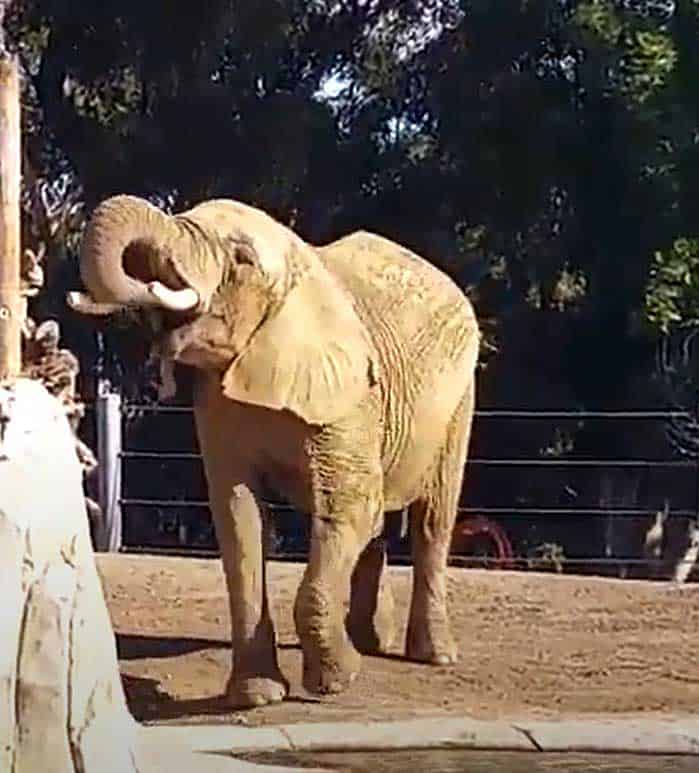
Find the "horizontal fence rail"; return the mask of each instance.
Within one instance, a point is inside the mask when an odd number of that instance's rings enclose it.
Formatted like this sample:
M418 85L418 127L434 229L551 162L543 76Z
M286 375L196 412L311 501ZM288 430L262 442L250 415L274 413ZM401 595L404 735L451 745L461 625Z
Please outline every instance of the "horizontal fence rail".
M464 514L509 515L519 517L534 515L585 515L643 517L655 512L651 509L634 508L549 508L519 507L515 506L506 507L481 507L475 506L458 508L458 512ZM121 498L121 504L128 506L136 506L148 508L209 508L208 500L178 500L139 498ZM261 504L271 511L284 512L297 512L296 508L288 504L265 501ZM671 511L675 517L693 517L697 514L695 510L689 509Z
M622 420L643 419L661 420L683 418L688 419L695 418L690 411L550 411L495 409L477 409L474 413L474 418L498 418L562 420L567 419L618 419ZM125 403L123 413L149 412L154 413L193 413L193 408L189 406L174 405Z
M686 519L699 522L699 458L693 458L640 458L599 458L596 454L585 456L546 454L519 457L514 452L505 457L476 456L467 460L467 469L491 470L506 476L518 469L525 471L550 470L558 476L569 470L570 474L599 475L694 475L694 500L668 510L672 519ZM556 503L539 506L533 501L539 493L522 497L514 496L521 479L507 480L511 483L503 489L511 498L511 502L484 502L480 505L470 503L459 507L459 515L465 522L494 519L505 531L515 529L513 525L531 519L532 526L560 518L572 528L596 521L609 523L631 519L647 519L650 523L660 518L662 509L654 505L644 507L623 497L598 497L601 503L581 502L580 506ZM120 409L126 442L115 453L125 482L132 465L140 470L139 463L160 462L159 476L171 464L196 464L201 475L201 454L194 450L161 450L131 447L128 441L129 427L134 420L170 422L176 415L187 416L194 412L191 406L122 402ZM496 420L524 421L523 433L527 432L526 425L535 422L626 422L630 427L623 432L632 432L639 422L696 422L698 414L681 410L589 411L494 409L478 409L474 415L476 422ZM194 525L207 523L209 502L202 496L166 497L145 493L136 497L124 481L118 502L125 527L139 510L159 512L158 518L165 520L169 534L190 533ZM507 560L507 568L533 568L546 564L560 568L660 566L666 559L649 556L585 555L553 556L512 554ZM162 552L186 555L216 556L217 548L195 544L156 544L129 544L125 549L137 552ZM485 555L474 556L452 555L452 564L458 566L503 566L503 559ZM306 551L289 548L280 551L270 550L270 557L293 560L306 559ZM298 513L295 507L283 503L266 501L264 506L272 512ZM409 556L396 553L391 560L396 563L409 563ZM182 467L178 466L171 480L183 479ZM678 455L668 444L664 449L669 457ZM141 476L148 479L150 467L142 467Z
M209 558L218 556L218 550L201 548L164 547L152 546L144 547L135 546L127 548L129 553L142 554L168 555ZM584 567L608 566L613 567L619 565L622 561L617 558L600 558L567 558L560 559L560 564ZM486 566L501 566L501 559L484 556L476 559L469 557L455 555L450 557L450 565L457 567L471 567L476 563ZM307 560L307 552L288 552L278 553L272 552L267 555L269 560L292 562L300 562ZM544 563L543 559L519 556L511 559L512 565L509 569L528 569L534 565ZM624 564L630 566L662 566L664 562L660 559L623 559ZM411 566L412 560L408 555L395 555L390 562L395 565ZM692 559L683 563L694 563Z
M696 462L689 460L647 460L589 459L567 458L562 457L538 459L527 458L515 459L501 459L479 458L468 459L467 465L479 465L509 467L513 466L542 467L596 467L661 468L684 468L696 466ZM190 452L132 451L121 451L120 457L126 459L157 459L174 461L201 460L201 454Z

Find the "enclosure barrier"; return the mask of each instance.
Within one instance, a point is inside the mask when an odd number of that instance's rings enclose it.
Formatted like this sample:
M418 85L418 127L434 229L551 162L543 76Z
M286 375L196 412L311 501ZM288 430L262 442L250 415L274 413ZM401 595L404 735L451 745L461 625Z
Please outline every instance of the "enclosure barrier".
M128 432L121 429L121 421L136 415L157 414L167 423L174 414L191 415L190 406L126 403L121 404L117 395L111 392L108 399L97 400L97 426L100 455L106 462L102 469L100 491L104 492L103 506L109 514L110 534L104 549L172 553L205 556L217 554L215 548L186 546L186 536L181 537L178 544L164 548L153 545L124 544L121 539L122 521L126 522L135 508L161 511L208 510L206 498L172 498L157 496L130 496L121 490L122 469L125 464L153 461L169 464L199 464L202 458L197 451L165 451L131 448L128 443ZM672 508L671 518L686 518L699 525L699 458L633 459L578 458L562 456L542 458L529 456L520 458L475 457L468 460L467 468L505 468L607 471L622 470L646 472L652 470L688 470L695 480L693 501L688 506ZM541 506L513 504L484 504L468 504L459 508L459 518L565 518L648 519L650 529L658 518L658 508L633 505L563 506L559 505ZM480 425L491 419L539 421L638 421L669 422L693 418L685 411L559 411L477 410L474 419ZM665 559L645 556L619 558L613 555L600 555L593 557L560 558L561 565L625 567L661 565ZM271 553L271 557L295 560L306 558L303 551L285 550ZM688 564L683 571L688 574L696 558L690 544L677 565ZM266 506L273 512L293 512L294 508L281 503L267 502ZM451 558L453 565L473 565L473 558L455 555ZM514 568L524 568L532 563L516 556L508 564ZM484 565L497 564L498 560L484 555L476 562ZM394 555L391 560L396 563L407 562L408 556Z

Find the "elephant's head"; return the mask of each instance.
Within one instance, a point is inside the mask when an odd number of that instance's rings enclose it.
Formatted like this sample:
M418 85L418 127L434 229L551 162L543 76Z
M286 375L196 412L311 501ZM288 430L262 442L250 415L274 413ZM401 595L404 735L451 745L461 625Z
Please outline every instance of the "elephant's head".
M77 311L88 314L105 315L126 308L149 308L183 312L191 311L206 302L220 281L222 261L220 246L184 218L170 217L146 201L132 196L114 196L98 206L89 222L82 242L80 266L81 276L90 294L77 292L69 293L68 302Z
M296 413L309 423L320 424L333 420L355 405L373 384L376 364L370 339L354 309L353 300L322 263L316 251L291 231L261 211L234 201L212 200L179 215L169 216L142 199L118 195L102 203L93 214L83 239L80 260L81 276L88 292L70 292L68 302L78 313L107 316L122 309L142 310L162 332L156 348L168 359L219 373L223 392L232 399Z

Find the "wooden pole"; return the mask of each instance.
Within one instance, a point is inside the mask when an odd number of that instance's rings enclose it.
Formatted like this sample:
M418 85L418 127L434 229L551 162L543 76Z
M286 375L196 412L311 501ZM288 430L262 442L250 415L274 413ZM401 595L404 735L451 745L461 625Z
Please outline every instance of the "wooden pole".
M0 382L12 380L19 374L21 367L21 338L22 308L20 292L20 161L21 145L20 122L20 92L17 59L5 52L0 44Z

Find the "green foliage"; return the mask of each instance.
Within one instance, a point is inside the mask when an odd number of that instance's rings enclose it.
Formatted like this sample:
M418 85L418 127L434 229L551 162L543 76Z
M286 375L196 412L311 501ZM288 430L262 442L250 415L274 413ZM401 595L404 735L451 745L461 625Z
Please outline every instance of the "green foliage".
M142 85L137 79L132 67L126 66L97 79L87 86L79 82L66 84L64 90L67 96L72 102L76 114L82 117L91 119L101 126L113 130L120 131L120 122L129 116L138 106L143 98Z
M575 12L575 20L581 28L591 32L598 37L606 44L610 46L618 45L624 25L620 15L613 4L604 0L594 0L590 2L584 2L578 5Z
M667 335L676 327L699 324L699 239L677 238L669 250L656 252L646 297L646 310L649 321Z
M619 92L627 95L638 104L642 104L652 97L667 83L677 64L678 54L672 34L668 32L664 23L648 20L649 12L631 13L619 10L618 4L604 0L592 0L578 5L575 14L575 22L594 42L594 38L607 47L611 62L609 74Z
M631 36L625 55L625 67L627 75L627 82L630 93L639 103L643 103L654 95L661 87L665 86L677 63L678 53L670 36L660 31L648 30L636 30Z
M496 365L521 362L508 325L536 327L538 318L555 319L560 349L549 357L550 378L565 383L582 403L625 398L638 391L631 384L650 380L652 338L635 321L648 311L660 328L691 318L693 284L673 285L658 269L647 287L656 251L676 241L676 251L662 252L668 264L679 261L678 238L695 232L699 216L699 45L699 6L695 0L597 0L488 3L451 0L315 0L212 0L200 5L169 0L127 0L77 4L62 0L20 0L12 5L8 25L25 67L25 149L28 189L47 185L58 197L79 194L87 211L104 196L119 192L139 194L176 209L210 196L234 196L263 207L313 241L325 242L354 228L370 228L409 245L446 269L474 298ZM63 239L53 253L72 255L71 239Z

